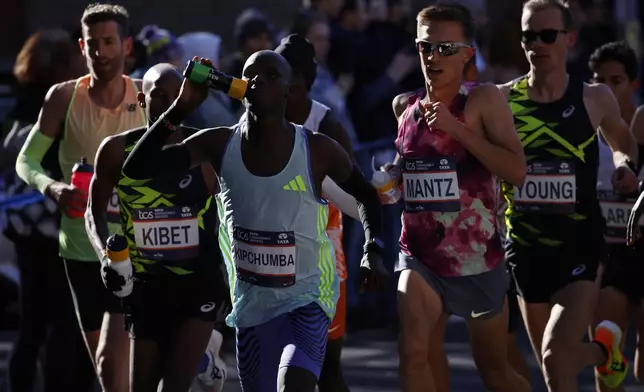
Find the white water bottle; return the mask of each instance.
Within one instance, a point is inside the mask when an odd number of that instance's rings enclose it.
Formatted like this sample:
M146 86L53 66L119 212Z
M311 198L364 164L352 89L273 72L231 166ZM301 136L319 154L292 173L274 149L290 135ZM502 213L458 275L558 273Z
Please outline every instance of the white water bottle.
M125 280L125 284L120 291L112 292L119 297L125 297L131 294L133 287L133 270L131 261L129 257L129 251L127 241L122 235L113 235L107 239L106 250L108 261L108 267L114 270Z
M401 196L401 193L397 186L394 186L392 176L388 172L376 170L375 165L375 156L372 159L372 167L374 172L371 183L377 190L381 198L381 202L384 204L393 204L399 201Z
M221 392L226 380L227 369L225 364L219 354L223 340L223 336L217 331L213 329L210 340L204 354L200 365L199 372L191 388L191 392Z

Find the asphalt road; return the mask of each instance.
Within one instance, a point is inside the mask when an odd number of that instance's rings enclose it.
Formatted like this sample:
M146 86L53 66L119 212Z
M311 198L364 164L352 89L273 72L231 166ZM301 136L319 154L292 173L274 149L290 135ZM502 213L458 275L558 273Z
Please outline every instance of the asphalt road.
M382 331L366 331L348 336L343 353L343 360L345 376L352 392L393 392L400 391L397 380L397 370L398 362L396 350L396 337L392 332ZM462 319L452 318L447 331L446 342L446 349L450 363L452 392L471 392L486 391L478 375L470 352L466 328ZM519 335L521 348L528 359L532 370L533 392L547 392L536 364L532 357L531 347L526 337L521 331ZM234 392L241 391L237 381L233 356L225 359L229 365L229 375L226 387L226 392ZM580 377L580 391L594 391L593 375L591 369L587 369ZM628 392L644 392L644 386L636 386L632 374L626 383ZM634 338L630 335L628 345L627 354L632 360L633 352Z
M397 383L397 371L396 336L390 331L362 331L348 336L343 355L344 371L352 392L394 392L400 390ZM446 348L449 358L451 372L452 392L472 392L485 391L476 371L470 352L465 324L459 319L453 318L450 323L446 338ZM6 365L11 346L12 333L0 333L0 392L8 391L3 382L6 378ZM520 334L520 344L532 368L534 392L542 392L546 391L535 363L532 359L529 343L523 334ZM227 353L223 356L228 364L228 377L225 392L234 392L241 391L236 374L234 355ZM591 369L587 369L580 377L580 391L594 391ZM644 386L635 386L631 375L626 384L628 392L644 392ZM627 354L632 360L634 338L629 336Z

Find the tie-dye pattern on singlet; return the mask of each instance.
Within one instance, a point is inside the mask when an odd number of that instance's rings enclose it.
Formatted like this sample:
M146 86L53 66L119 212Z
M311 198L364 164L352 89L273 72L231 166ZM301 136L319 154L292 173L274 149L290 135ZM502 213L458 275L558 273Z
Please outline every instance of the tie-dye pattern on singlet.
M495 211L497 200L495 180L492 174L456 140L441 130L430 128L422 117L419 104L425 94L424 90L416 93L410 98L399 126L396 147L402 158L403 180L403 197L405 204L403 215L403 227L399 243L402 253L415 257L439 276L463 276L480 274L492 269L503 260L503 251L497 230ZM465 83L450 107L451 113L461 121L467 97L476 83ZM454 185L454 190L444 186L449 181L448 186Z

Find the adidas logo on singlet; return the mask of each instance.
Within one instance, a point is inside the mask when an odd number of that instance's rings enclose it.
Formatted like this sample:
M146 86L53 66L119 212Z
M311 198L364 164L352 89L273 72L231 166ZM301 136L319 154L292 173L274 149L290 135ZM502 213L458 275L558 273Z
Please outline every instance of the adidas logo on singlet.
M283 189L289 191L301 192L305 192L306 190L306 186L301 176L297 175L294 179L290 180L289 183L283 186Z

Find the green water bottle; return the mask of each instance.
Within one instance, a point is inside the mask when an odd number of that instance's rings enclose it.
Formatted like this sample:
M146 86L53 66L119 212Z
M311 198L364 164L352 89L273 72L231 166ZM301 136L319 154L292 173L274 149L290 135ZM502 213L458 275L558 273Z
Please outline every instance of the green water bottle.
M231 97L238 100L242 100L246 93L248 83L245 81L228 75L214 69L206 65L191 60L189 60L183 73L184 77L197 84L205 84L214 89L222 91Z

